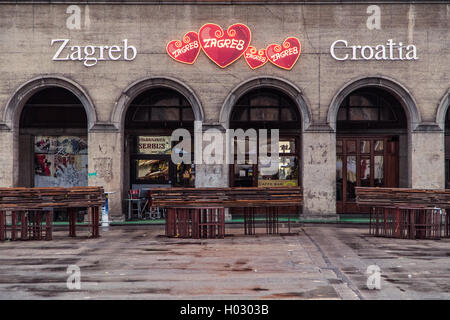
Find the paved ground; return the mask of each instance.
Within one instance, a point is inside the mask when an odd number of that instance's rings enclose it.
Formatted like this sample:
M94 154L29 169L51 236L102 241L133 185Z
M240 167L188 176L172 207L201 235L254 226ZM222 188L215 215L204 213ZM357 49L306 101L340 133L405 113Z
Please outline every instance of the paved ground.
M164 238L164 226L116 226L103 231L100 239L71 239L66 237L66 231L56 231L52 242L0 242L0 299L252 299L450 299L450 239L435 241L428 240L416 241L368 237L366 227L335 225L314 225L306 224L295 229L296 235L271 235L243 236L238 228L227 229L234 234L223 239L199 240ZM367 266L377 264L381 270L381 290L371 290L367 289ZM81 290L67 290L66 281L69 276L66 272L69 265L77 265L81 272Z

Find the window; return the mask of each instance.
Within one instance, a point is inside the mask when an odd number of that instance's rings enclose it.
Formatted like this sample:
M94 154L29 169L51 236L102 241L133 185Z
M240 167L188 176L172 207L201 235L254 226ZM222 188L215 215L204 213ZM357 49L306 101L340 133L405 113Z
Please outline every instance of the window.
M237 164L237 156L235 151L235 162L230 171L231 185L237 187L269 187L298 186L300 173L299 164L299 146L301 125L299 112L296 103L284 93L271 88L261 88L251 91L240 98L233 109L230 119L230 128L253 129L258 133L258 129L279 129L279 156L274 163L259 164L258 153L259 139L250 143L247 138L245 151L246 155L245 163ZM250 157L257 163L249 164ZM270 139L270 131L267 138Z
M299 124L300 116L295 103L287 96L281 92L271 89L259 89L251 92L239 99L234 108L230 120L231 127L242 128L248 127L259 128L299 128Z
M383 127L392 128L406 128L406 117L402 107L399 103L396 98L384 90L376 88L365 88L356 90L347 96L342 103L339 109L337 117L337 123L338 129L352 129L350 128L362 129Z
M47 129L52 128L87 128L87 118L85 110L79 99L72 93L68 90L56 87L44 89L36 93L27 101L21 114L20 125L21 128L43 128Z
M140 95L133 101L128 110L126 118L126 126L128 129L137 128L168 128L193 127L194 114L190 105L186 98L176 91L162 88L160 89L153 89L145 92Z

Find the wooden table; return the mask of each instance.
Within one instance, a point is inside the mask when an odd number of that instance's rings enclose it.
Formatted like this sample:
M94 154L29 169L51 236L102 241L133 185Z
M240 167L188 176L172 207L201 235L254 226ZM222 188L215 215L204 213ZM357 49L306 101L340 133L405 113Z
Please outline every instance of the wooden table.
M152 206L167 208L166 225L166 235L187 238L223 238L225 234L224 208L244 208L244 233L250 235L255 234L255 224L257 215L265 216L266 234L279 233L279 210L283 207L302 206L302 195L301 188L297 187L275 188L255 188L170 188L152 189ZM287 223L290 234L290 216Z
M58 209L69 209L69 236L76 237L76 215L77 209L83 208L87 208L89 220L88 224L89 232L89 236L95 238L99 236L100 207L104 205L105 201L105 195L102 187L75 187L71 188L0 188L0 241L8 238L12 240L52 240L53 216L53 210ZM7 226L6 219L8 213L11 219L11 224Z

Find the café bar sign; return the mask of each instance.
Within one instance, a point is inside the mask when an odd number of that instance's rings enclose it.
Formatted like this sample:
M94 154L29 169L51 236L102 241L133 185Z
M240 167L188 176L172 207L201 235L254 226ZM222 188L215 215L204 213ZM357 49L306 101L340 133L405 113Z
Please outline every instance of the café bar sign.
M188 64L193 64L201 51L214 63L221 68L226 68L243 56L245 60L251 69L256 69L262 67L269 61L277 67L287 70L291 70L299 58L301 51L301 45L299 40L295 37L287 37L282 44L271 44L264 48L259 49L250 45L252 39L251 32L248 26L238 23L232 25L225 29L218 25L211 23L207 23L201 27L198 33L194 31L187 32L184 36L182 40L173 40L168 43L166 49L169 56L178 62Z

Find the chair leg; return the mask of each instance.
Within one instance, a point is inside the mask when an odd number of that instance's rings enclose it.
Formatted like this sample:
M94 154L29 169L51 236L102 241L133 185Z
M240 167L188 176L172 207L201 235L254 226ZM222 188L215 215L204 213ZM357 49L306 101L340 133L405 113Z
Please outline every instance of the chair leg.
M138 219L142 219L142 211L141 207L141 203L140 199L137 203L138 209Z
M6 238L6 230L5 215L5 211L0 211L0 241L4 241Z
M45 212L46 216L46 239L47 241L52 240L52 231L53 215L53 211L51 210Z

